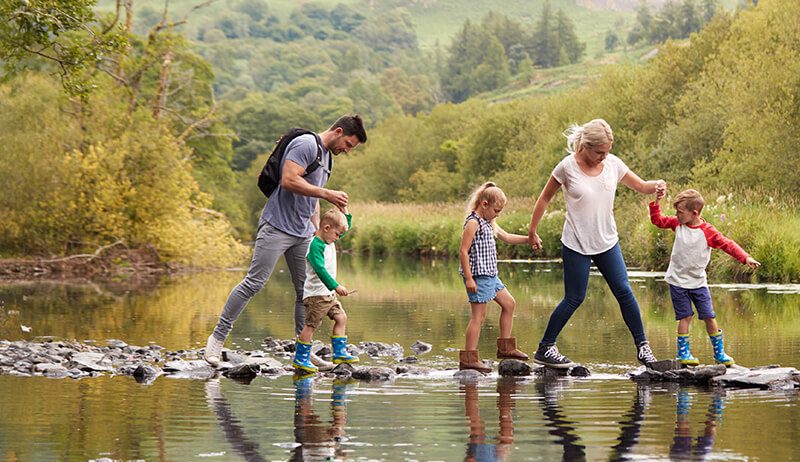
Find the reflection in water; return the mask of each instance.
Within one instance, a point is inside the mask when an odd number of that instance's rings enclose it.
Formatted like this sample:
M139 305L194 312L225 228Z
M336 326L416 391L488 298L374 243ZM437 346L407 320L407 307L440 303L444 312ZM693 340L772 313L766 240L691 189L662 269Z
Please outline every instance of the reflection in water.
M620 423L620 435L618 439L618 443L612 447L612 452L608 459L612 461L626 460L631 452L634 446L638 443L641 430L641 423L644 417L644 413L648 406L651 400L651 391L649 385L637 384L636 392L629 412L623 415L623 419Z
M323 423L313 409L313 374L305 376L295 376L294 382L295 388L295 409L294 413L295 433L295 441L300 444L292 451L292 460L298 461L313 460L338 460L347 456L341 447L341 442L347 440L343 429L346 423L346 393L348 383L335 379L332 386L331 403L331 423Z
M546 420L545 425L550 428L549 433L557 437L556 443L563 445L563 455L562 460L569 461L582 461L586 460L585 446L578 443L579 437L576 435L575 422L566 419L558 402L558 392L561 386L558 380L554 380L546 378L536 383L536 389L541 397L541 403L543 414Z
M725 394L724 390L713 390L710 395L710 399L707 409L705 423L702 433L699 433L694 443L690 426L689 414L692 404L693 396L684 388L680 388L676 395L676 421L673 442L670 448L670 457L679 460L703 460L711 452L716 434L717 421L721 420Z
M233 415L230 405L221 392L219 378L215 378L206 382L205 387L206 398L207 402L216 415L219 424L227 441L234 450L247 462L261 462L267 460L260 453L260 448L259 444L248 437L241 425L239 420Z
M514 395L517 391L516 387L517 383L514 379L502 378L497 382L497 390L498 394L497 403L499 418L499 435L495 443L487 442L485 424L480 414L479 403L479 394L476 380L465 380L461 382L460 389L464 396L465 413L469 421L470 430L465 461L486 461L505 460L512 447L514 439L513 421Z

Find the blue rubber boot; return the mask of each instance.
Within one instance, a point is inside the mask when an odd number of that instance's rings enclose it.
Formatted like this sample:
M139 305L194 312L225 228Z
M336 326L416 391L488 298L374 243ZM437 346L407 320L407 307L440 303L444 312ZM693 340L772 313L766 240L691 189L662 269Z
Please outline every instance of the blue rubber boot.
M691 366L695 366L699 364L699 360L691 354L690 347L690 338L688 334L679 334L677 337L677 343L678 353L676 359L683 365Z
M688 391L682 388L677 392L676 407L676 411L677 415L682 416L688 415L691 407L691 403L692 399Z
M359 362L359 357L350 355L347 351L346 346L347 336L333 336L331 338L333 349L333 357L332 361L334 364L347 363L354 363Z
M331 397L332 401L332 406L345 406L346 402L347 383L339 380L334 380L332 387L332 393Z
M734 359L725 353L724 348L723 333L721 329L715 334L710 336L711 341L714 353L714 358L717 363L723 364L727 366L730 366L734 364Z
M295 399L299 401L301 400L308 399L312 396L313 374L311 373L300 372L293 375L293 383L295 387Z
M311 348L312 344L303 342L298 339L295 346L295 356L292 363L295 368L310 373L316 373L319 369L311 363L310 360Z

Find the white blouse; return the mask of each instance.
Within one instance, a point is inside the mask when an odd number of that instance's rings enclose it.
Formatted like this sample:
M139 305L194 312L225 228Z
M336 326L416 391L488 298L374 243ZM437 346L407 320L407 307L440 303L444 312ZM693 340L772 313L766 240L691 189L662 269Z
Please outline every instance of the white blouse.
M597 255L610 249L619 241L614 216L614 202L617 185L630 169L617 157L609 153L603 162L603 169L598 176L589 176L580 169L574 155L567 156L554 168L552 175L561 185L564 192L566 204L566 217L561 239L562 244L574 251L586 255Z

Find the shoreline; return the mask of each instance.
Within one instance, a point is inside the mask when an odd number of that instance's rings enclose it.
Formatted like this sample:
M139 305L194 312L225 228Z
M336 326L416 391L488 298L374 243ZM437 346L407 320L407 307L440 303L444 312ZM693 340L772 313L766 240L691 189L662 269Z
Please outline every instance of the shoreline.
M55 258L42 257L25 259L21 258L0 258L0 282L14 282L48 280L65 281L114 281L147 280L166 275L175 274L189 270L179 265L163 262L153 249L131 249L119 248L106 249L102 254L78 255Z

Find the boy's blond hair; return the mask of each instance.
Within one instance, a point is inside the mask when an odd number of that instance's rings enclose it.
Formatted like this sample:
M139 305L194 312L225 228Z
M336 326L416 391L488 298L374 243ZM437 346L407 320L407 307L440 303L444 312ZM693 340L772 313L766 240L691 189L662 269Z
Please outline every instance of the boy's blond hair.
M347 228L347 221L346 217L342 212L334 208L327 211L321 216L319 225L321 229L326 224Z
M705 203L703 198L697 190L692 189L688 189L679 193L675 198L672 205L677 209L678 205L683 205L687 210L701 212Z

